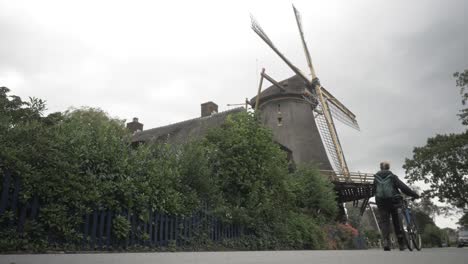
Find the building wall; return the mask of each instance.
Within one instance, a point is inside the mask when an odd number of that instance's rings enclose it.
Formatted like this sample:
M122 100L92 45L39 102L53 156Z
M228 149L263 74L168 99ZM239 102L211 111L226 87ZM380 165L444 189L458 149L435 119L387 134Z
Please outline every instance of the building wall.
M293 159L296 164L307 163L314 163L318 165L321 170L333 170L329 161L314 119L313 113L309 104L303 100L296 97L279 97L262 103L259 107L261 111L261 119L264 124L273 130L274 139L279 143L287 147L292 151Z

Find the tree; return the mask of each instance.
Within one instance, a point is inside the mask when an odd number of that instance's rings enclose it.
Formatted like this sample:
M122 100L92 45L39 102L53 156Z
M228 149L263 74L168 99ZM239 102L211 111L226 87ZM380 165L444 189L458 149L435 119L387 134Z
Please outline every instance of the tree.
M418 229L421 234L423 246L428 247L441 246L443 241L447 241L446 233L438 227L435 223L433 219L433 215L437 213L438 209L431 201L428 197L423 197L422 202L414 204L414 215Z
M18 239L18 235L11 223L17 222L18 215L12 211L0 217L0 245L8 245L3 248L21 248L20 243L25 243L29 246L43 242L32 242L35 238L43 239L48 233L51 237L71 243L77 242L80 236L77 229L83 220L84 214L96 209L109 209L118 212L124 207L145 218L149 208L174 214L192 212L199 203L191 201L193 197L183 194L176 150L168 146L145 145L135 148L131 146L129 131L125 128L124 121L109 117L107 113L95 108L82 108L44 116L45 102L39 99L30 98L29 102L23 101L20 97L8 94L9 90L2 86L0 93L0 182L5 172L20 182L21 190L20 201L23 205L36 197L41 205L39 218L31 225L26 226L25 237Z
M458 224L459 225L462 227L464 226L468 226L468 212L465 212L461 218L459 219Z
M422 241L424 247L441 247L444 240L444 233L440 228L433 224L428 224L427 226L426 224L424 231L421 235Z
M288 174L287 156L273 140L272 132L261 124L253 113L240 113L228 116L224 125L208 133L206 140L208 163L211 169L212 184L219 190L219 194L215 209L225 220L241 224L249 229L254 235L252 249L296 248L301 249L316 249L325 247L325 233L321 226L332 223L337 210L333 186L311 166L300 166L299 170L292 174Z
M465 208L468 204L468 130L459 134L437 135L433 138L429 138L426 145L422 147L415 147L413 151L413 157L405 160L404 168L406 169L406 178L410 184L421 181L429 185L429 189L425 190L422 194L432 198L436 197L442 202L447 202L458 208ZM468 96L465 90L468 84L468 69L461 73L455 73L454 76L457 77L457 86L461 89L463 105L465 104ZM468 107L461 111L460 117L464 125L468 125Z
M425 214L431 218L433 218L437 215L444 214L449 215L452 208L449 206L440 205L436 205L433 201L430 196L422 196L421 199L413 201L412 204L412 208L417 211L421 212ZM413 188L419 192L420 192L420 188L416 186L410 186Z
M5 169L26 171L30 172L32 165L39 165L37 161L45 154L50 143L49 139L52 131L49 128L61 119L60 114L52 114L47 117L43 117L43 112L45 109L45 102L36 98L29 98L29 101L24 101L18 96L7 94L11 91L5 87L0 87L0 169Z
M460 89L460 93L462 97L462 104L465 105L468 100L468 69L465 69L463 73L458 72L454 73L454 77L457 78L456 81L456 86L461 88ZM462 121L463 125L468 125L468 108L466 108L461 110L459 116Z
M278 216L275 212L280 208L287 208L291 201L286 183L287 173L287 160L285 154L273 140L271 131L259 124L253 114L247 113L241 113L234 115L230 115L222 127L209 132L206 138L208 146L209 158L213 175L218 183L222 196L223 205L227 211L225 215L229 218L235 219L241 223L250 225L267 217L274 218Z

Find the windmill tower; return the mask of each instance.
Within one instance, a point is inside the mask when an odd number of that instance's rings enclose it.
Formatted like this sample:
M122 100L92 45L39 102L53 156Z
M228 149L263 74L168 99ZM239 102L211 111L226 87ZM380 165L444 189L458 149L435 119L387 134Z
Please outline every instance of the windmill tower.
M330 177L341 175L347 182L352 180L335 126L335 120L340 121L349 126L359 130L355 115L328 91L321 85L313 67L312 60L304 37L300 15L297 9L293 6L294 12L311 78L308 77L279 51L255 19L251 17L253 30L288 66L296 74L292 77L279 83L262 70L260 84L257 96L251 100L251 104L257 110L261 110L260 115L264 123L273 129L275 140L284 145L293 151L293 157L296 162L316 162L321 170L331 172ZM261 93L261 87L264 78L274 84Z

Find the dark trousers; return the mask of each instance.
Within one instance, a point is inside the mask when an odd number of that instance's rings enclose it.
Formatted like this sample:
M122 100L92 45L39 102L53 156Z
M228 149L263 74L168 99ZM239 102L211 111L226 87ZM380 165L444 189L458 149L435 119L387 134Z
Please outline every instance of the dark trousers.
M402 237L402 233L400 228L400 224L398 218L398 209L401 208L401 199L395 198L397 199L384 199L377 201L376 200L377 204L380 218L380 224L384 241L389 241L391 229L390 226L390 218L391 216L395 233L400 243Z

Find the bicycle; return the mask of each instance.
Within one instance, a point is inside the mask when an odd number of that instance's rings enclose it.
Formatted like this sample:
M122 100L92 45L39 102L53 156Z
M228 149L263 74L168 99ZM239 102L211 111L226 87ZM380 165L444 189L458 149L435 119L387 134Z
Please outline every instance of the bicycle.
M415 247L419 252L422 247L422 240L417 225L416 220L409 206L409 200L414 200L411 198L404 198L402 207L398 209L398 218L403 235L403 237L408 249L412 252Z

